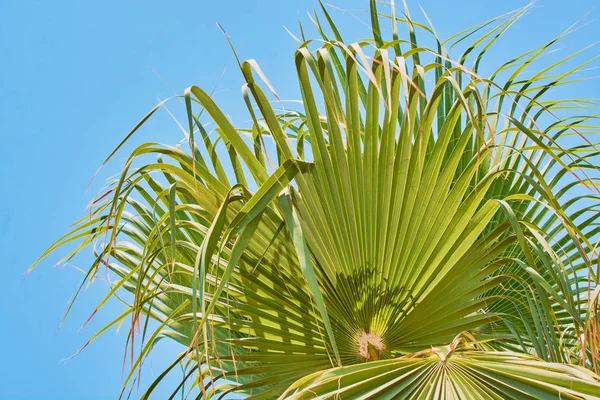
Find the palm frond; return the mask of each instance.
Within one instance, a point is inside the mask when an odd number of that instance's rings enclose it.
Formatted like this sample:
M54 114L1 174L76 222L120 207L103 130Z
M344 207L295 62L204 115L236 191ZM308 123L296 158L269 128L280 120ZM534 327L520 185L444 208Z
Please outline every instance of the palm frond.
M324 26L316 15L312 18L323 43L319 46L303 37L294 58L303 105L293 110L276 110L263 88L275 92L255 60L239 63L246 82L241 90L252 122L247 128L235 127L209 93L193 85L184 94L189 150L147 142L133 151L120 174L93 203L92 211L40 258L68 243L79 243L66 259L97 242L96 258L81 286L105 267L119 277L94 312L120 293L131 294L124 312L100 333L131 318L127 344L133 364L123 386L128 387L159 339L167 336L186 348L146 391L145 399L173 368L184 364L186 374L174 395L186 386L203 398L237 392L256 398L332 396L391 396L429 398L592 398L599 392L600 336L598 326L598 178L598 145L593 138L597 116L585 113L594 100L548 99L549 90L578 80L577 74L593 60L563 70L571 55L532 74L525 70L573 28L566 30L551 41L508 61L486 78L479 71L480 61L502 34L522 17L529 6L475 26L442 41L432 26L413 21L406 7L403 16L378 14L376 1L370 1L373 37L356 43L345 43L326 7L322 4ZM443 347L464 331L480 344L478 349L422 350ZM392 20L392 40L385 39L379 22ZM162 105L158 105L131 131L117 149ZM407 27L408 39L400 39L398 25ZM450 54L463 46L462 56L452 58ZM424 34L434 49L421 44Z

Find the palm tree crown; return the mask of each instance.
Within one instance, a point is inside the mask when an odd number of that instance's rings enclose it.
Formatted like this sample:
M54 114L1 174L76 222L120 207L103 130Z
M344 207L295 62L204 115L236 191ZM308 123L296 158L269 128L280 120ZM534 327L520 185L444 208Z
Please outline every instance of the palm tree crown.
M499 66L488 78L479 73L479 64L490 47L529 7L481 23L442 41L432 26L412 21L408 9L379 14L374 0L370 4L373 37L356 43L345 42L325 7L313 21L320 36L319 48L302 33L294 59L303 105L293 111L274 108L267 92L275 92L255 60L239 62L246 82L241 90L252 121L246 128L235 127L207 92L193 85L185 93L189 150L147 142L133 151L117 179L94 201L93 210L41 257L70 242L79 242L67 259L95 241L101 244L82 285L105 267L119 277L97 309L121 291L132 294L122 314L96 335L127 320L133 365L124 385L129 385L158 339L168 337L186 347L146 390L145 399L171 369L183 364L186 374L174 392L209 397L235 392L254 398L445 398L449 399L600 398L600 331L598 323L599 276L596 243L598 236L598 147L592 140L594 115L584 113L591 100L547 100L548 90L569 83L591 60L562 73L558 68L572 56L532 73L525 69L570 31ZM385 38L379 25L391 21L391 38ZM458 43L467 50L455 59L449 54ZM157 105L128 135L125 141L163 104ZM423 47L417 37L427 35L434 48ZM407 28L407 38L400 37L398 26ZM149 155L158 161L138 163Z

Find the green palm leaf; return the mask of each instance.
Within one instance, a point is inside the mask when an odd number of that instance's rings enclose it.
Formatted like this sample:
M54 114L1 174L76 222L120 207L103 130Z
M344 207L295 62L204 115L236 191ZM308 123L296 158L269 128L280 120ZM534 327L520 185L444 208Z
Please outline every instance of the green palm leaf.
M598 399L598 377L586 369L541 361L530 355L467 349L455 349L448 347L430 350L392 360L385 360L321 371L310 375L293 384L281 397L291 399L334 398L423 399Z
M529 76L524 69L548 51L569 29L548 43L502 64L489 78L479 76L479 63L492 44L523 15L527 8L481 23L442 42L432 27L412 21L406 8L402 18L380 14L371 0L373 39L346 44L324 5L321 10L334 36L330 38L316 16L312 19L323 41L320 48L302 38L294 60L302 96L302 108L282 111L274 108L261 86L275 92L255 60L239 63L246 82L242 91L252 122L248 128L235 127L207 92L193 85L184 94L190 151L148 142L133 151L120 174L93 203L92 212L43 254L42 258L67 243L79 242L65 260L95 242L96 258L81 286L106 267L119 277L94 313L110 299L128 291L125 312L88 341L130 318L127 344L133 363L123 387L129 386L158 339L169 337L186 348L146 390L145 399L176 365L184 365L185 377L174 390L209 397L236 392L255 398L297 397L534 398L595 398L599 392L600 342L598 323L598 177L598 145L591 141L595 116L566 113L574 108L583 111L591 100L547 100L548 90L568 83L589 61L563 72L560 68L571 56ZM384 19L392 19L393 40L387 42L379 26ZM480 347L475 351L454 339L462 332ZM424 33L436 43L434 50L421 45L416 38ZM448 54L462 45L467 50L454 62ZM408 40L399 39L398 23L408 27ZM157 105L126 137L125 142L161 105ZM210 121L215 132L206 132Z

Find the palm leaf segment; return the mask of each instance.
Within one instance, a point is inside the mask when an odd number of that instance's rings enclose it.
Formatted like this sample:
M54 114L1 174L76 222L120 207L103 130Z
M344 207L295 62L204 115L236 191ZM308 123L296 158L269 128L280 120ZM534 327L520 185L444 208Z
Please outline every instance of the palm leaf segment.
M283 394L282 398L297 399L326 398L445 399L454 400L469 399L598 399L598 378L589 370L561 364L543 362L530 355L503 352L481 351L463 346L455 348L451 345L444 348L428 350L405 357L336 368L311 374L295 383Z
M133 364L124 386L128 386L159 338L169 337L188 348L146 389L148 397L164 376L181 362L187 373L173 394L191 387L202 397L237 391L258 398L278 397L293 383L286 395L345 393L344 399L375 394L459 398L468 391L478 398L518 397L525 393L561 394L562 398L584 398L600 388L596 374L540 361L570 363L599 372L597 254L593 240L598 233L597 147L587 139L595 116L560 116L565 110L584 109L588 100L545 100L544 93L570 81L588 62L562 73L559 68L570 56L526 78L524 70L563 35L502 65L487 79L477 71L483 54L527 9L492 19L441 42L432 28L412 21L410 16L380 15L371 1L373 39L346 45L326 9L321 10L334 36L328 37L316 14L313 21L324 42L316 51L303 36L294 58L304 107L291 111L274 109L261 86L273 89L254 60L239 64L246 81L242 91L253 123L249 129L235 128L208 93L195 86L185 92L191 152L147 142L130 155L121 174L94 203L93 212L43 254L75 240L81 241L69 258L94 241L103 243L83 283L105 266L120 277L97 309L124 290L130 293L124 313L90 339L127 320L131 320L128 338ZM447 344L465 330L480 350L460 350L443 362L430 348ZM392 21L393 40L385 42L379 27L380 19ZM453 62L447 51L472 39L462 56ZM418 31L436 40L434 50L417 44ZM399 39L397 24L408 27L408 40ZM126 138L125 142L161 105L157 105ZM150 155L159 156L156 162L140 162ZM538 357L513 354L507 350L534 354Z

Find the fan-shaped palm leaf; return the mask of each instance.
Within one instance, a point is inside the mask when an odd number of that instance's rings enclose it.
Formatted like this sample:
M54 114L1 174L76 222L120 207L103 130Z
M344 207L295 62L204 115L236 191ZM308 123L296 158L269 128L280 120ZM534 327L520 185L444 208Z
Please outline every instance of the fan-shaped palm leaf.
M90 280L104 265L120 277L97 309L124 290L133 296L125 311L100 333L131 318L128 345L135 360L125 387L162 336L176 340L187 348L147 390L145 398L177 363L185 364L186 376L174 394L186 384L204 397L236 391L261 399L281 396L401 397L480 398L595 398L600 392L599 377L580 368L599 371L597 236L598 150L586 132L596 129L593 115L568 113L593 103L587 100L546 100L544 95L554 87L568 83L588 62L562 72L561 67L570 56L531 75L524 71L568 31L548 43L502 64L488 79L477 71L484 53L528 8L488 21L441 41L433 28L413 21L406 9L403 17L377 14L375 1L371 1L373 39L349 44L344 41L324 6L322 12L334 36L328 37L316 14L313 21L324 42L317 48L303 38L294 58L303 101L300 110L275 110L261 86L273 89L254 60L239 64L247 83L241 89L253 122L249 128L236 128L208 93L194 85L185 94L190 151L148 142L134 150L120 175L94 203L93 211L42 256L72 241L80 242L68 259L94 241L102 244L84 282ZM460 350L448 357L427 348L443 346L465 330L484 350ZM387 42L379 29L380 20L391 19L393 39ZM418 44L417 32L434 39L435 50ZM454 61L448 53L460 44L467 50ZM408 27L408 40L399 39L397 24ZM125 142L161 105L156 106L126 138ZM206 132L207 122L214 123L214 133ZM150 154L158 157L156 162L143 162ZM159 323L151 330L150 319Z

